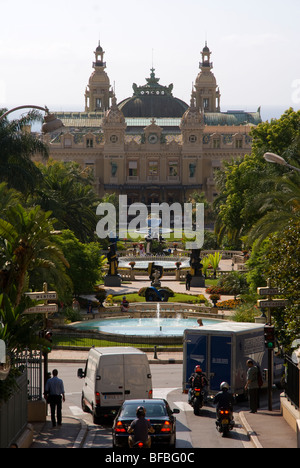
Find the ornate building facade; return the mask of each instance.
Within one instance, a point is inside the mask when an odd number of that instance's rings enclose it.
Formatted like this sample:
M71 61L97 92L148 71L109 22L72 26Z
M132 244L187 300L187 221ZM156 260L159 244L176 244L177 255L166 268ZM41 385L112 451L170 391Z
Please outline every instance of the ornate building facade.
M201 53L200 70L196 78L189 105L183 101L173 96L173 84L166 86L160 84L153 68L144 86L133 85L133 95L118 103L111 87L109 78L105 70L104 51L99 44L94 53L93 72L89 80L85 93L85 112L57 112L56 116L64 122L64 131L44 137L50 148L50 157L62 161L75 161L84 167L88 167L93 171L95 178L95 187L100 197L107 193L127 194L129 204L140 201L146 204L179 201L184 203L195 190L204 192L208 200L212 201L216 194L214 179L214 171L222 167L222 162L243 156L251 151L251 128L261 122L260 111L249 113L242 111L220 112L220 91L215 77L212 71L211 52L206 44Z

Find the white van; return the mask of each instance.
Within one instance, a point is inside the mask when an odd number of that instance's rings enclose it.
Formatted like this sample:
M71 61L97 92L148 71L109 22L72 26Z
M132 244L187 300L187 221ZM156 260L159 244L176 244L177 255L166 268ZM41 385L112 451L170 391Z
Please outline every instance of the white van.
M82 393L82 409L86 412L92 412L95 423L103 416L107 416L116 412L122 404L124 400L133 399L145 399L152 398L152 379L147 355L143 352L135 348L129 347L109 347L105 348L92 348L89 352L85 370L79 368L77 374L79 378L84 378L84 383Z

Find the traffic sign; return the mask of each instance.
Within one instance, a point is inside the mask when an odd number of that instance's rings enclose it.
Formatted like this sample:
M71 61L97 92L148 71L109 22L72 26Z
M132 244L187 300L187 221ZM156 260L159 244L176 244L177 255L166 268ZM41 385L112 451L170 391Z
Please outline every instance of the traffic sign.
M25 314L39 314L54 313L58 312L58 305L56 304L50 304L46 305L38 305L25 310L24 313Z
M263 295L276 295L280 294L278 288L273 288L263 287L259 287L261 288L257 288L257 290L258 294Z
M263 308L277 308L284 307L288 305L288 300L281 299L277 299L271 300L265 299L267 300L258 300L258 307Z
M43 292L34 292L26 293L25 295L29 297L33 300L39 301L40 300L56 300L57 298L57 294L55 291L45 292L41 291Z

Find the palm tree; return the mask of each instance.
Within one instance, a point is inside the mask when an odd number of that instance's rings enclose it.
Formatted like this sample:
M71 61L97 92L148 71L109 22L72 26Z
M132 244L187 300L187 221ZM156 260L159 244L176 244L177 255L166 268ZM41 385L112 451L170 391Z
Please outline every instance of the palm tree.
M219 282L219 286L223 288L227 291L227 293L234 295L234 300L238 294L244 294L248 291L248 287L246 278L243 274L236 271L232 271L234 272L231 272L227 275L222 277L220 281Z
M45 269L62 269L62 265L68 266L68 264L59 248L51 241L53 226L50 219L51 212L44 213L39 206L27 210L19 204L8 208L6 212L6 219L0 219L0 291L8 295L13 301L13 306L19 306L28 277L31 271L38 268ZM12 297L14 285L16 289L15 297Z
M215 252L214 254L210 254L208 258L209 258L209 262L211 265L213 269L214 273L214 278L216 278L216 273L220 262L222 258L222 254L219 253L221 252Z
M17 191L13 189L9 189L6 182L2 182L1 184L0 182L0 209L1 217L4 217L6 212L7 208L18 203L20 203L22 195Z
M50 210L56 221L55 228L62 230L67 229L72 230L77 238L82 242L90 241L94 239L94 234L97 222L96 213L96 207L99 202L91 182L90 175L74 164L51 163L46 166L41 166L41 170L44 176L42 184L37 188L34 197L34 202L40 205L42 209L46 211Z
M40 338L38 333L41 328L41 320L38 320L36 315L30 315L24 314L24 310L32 306L33 302L27 296L17 307L13 307L12 302L6 294L0 294L0 322L6 325L0 328L0 337L5 343L8 351L11 352L21 351L28 347L32 349L37 349L37 345L45 345L44 340Z
M276 232L280 232L284 230L291 219L299 220L300 216L300 177L298 173L294 173L282 177L276 181L275 188L271 193L259 196L257 200L258 211L260 212L262 216L256 224L252 227L246 241L251 245L256 240L258 245L271 234Z
M18 120L14 120L9 122L6 118L0 121L0 182L6 182L9 188L15 188L23 193L27 193L33 190L36 184L37 180L41 179L41 172L30 158L36 153L40 153L44 157L48 157L48 150L46 146L32 134L26 130L26 127L35 121L42 119L42 115L35 111L31 111L24 117ZM6 109L1 109L0 116L4 113Z

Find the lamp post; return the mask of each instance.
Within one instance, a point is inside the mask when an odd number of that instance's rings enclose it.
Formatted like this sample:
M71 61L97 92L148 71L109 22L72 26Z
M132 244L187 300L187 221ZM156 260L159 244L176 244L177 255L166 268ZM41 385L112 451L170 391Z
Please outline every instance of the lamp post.
M300 168L298 168L287 163L284 158L274 153L266 152L263 157L267 162L279 164L300 172Z
M44 122L42 126L42 133L50 133L62 127L63 127L63 123L58 119L54 116L56 115L50 113L48 108L47 107L43 107L32 105L22 105L24 106L19 106L9 110L0 116L0 121L1 121L9 114L17 110L29 108L36 109L46 112L46 114L44 118Z

